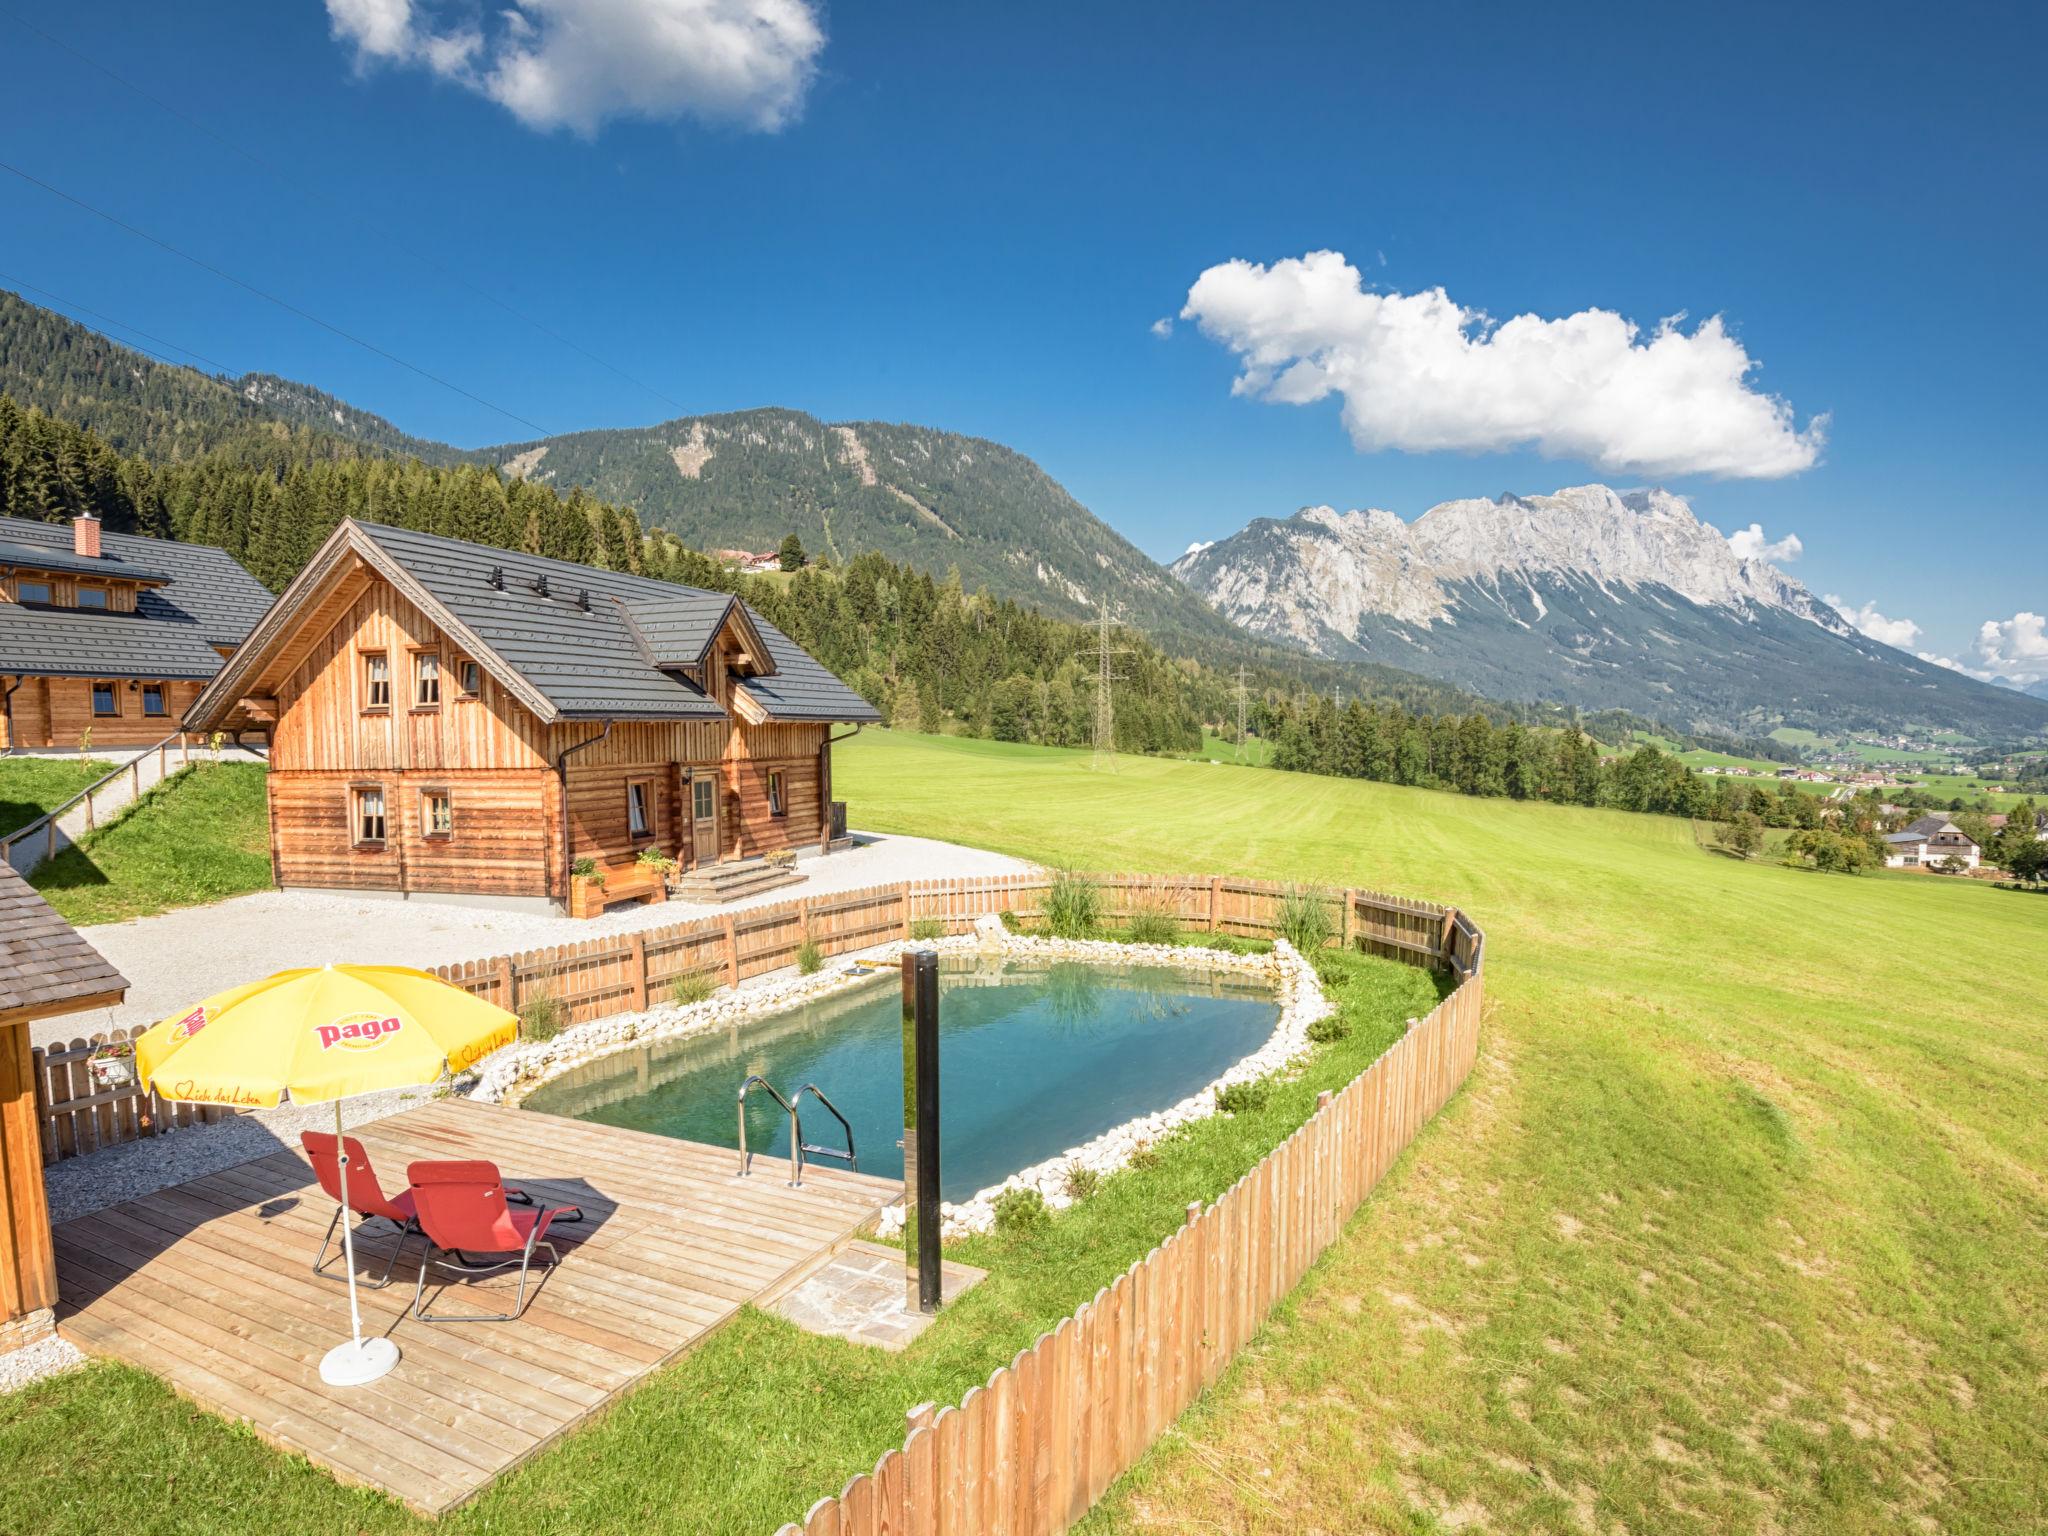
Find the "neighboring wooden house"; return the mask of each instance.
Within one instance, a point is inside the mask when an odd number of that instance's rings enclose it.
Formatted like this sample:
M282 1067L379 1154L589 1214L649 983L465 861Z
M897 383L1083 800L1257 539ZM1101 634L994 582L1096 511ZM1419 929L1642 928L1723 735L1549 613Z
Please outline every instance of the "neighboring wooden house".
M31 1060L30 1023L35 1020L117 1004L124 998L128 982L5 863L0 861L0 1354L48 1333L57 1293Z
M655 849L689 867L832 843L831 727L879 721L879 713L782 633L728 595L352 520L337 529L195 704L188 719L201 731L239 715L271 722L270 816L277 884L568 903L572 870L586 857L623 887L643 849Z
M88 729L93 747L149 747L176 731L186 709L270 603L270 593L222 549L103 532L98 519L86 516L67 525L0 517L0 748L78 748Z

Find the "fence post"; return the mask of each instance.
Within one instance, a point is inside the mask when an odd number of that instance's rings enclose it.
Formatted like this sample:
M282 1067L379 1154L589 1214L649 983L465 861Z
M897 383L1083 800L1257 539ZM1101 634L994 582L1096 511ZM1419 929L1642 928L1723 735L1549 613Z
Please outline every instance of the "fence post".
M1356 890L1347 887L1342 894L1341 937L1341 947L1347 950L1351 949L1353 937L1354 911L1356 900Z
M141 794L139 762L139 756L131 761L131 800L139 799Z
M1219 932L1221 876L1212 876L1209 881L1209 895L1208 926L1211 933Z
M644 1011L647 1006L648 980L644 933L636 932L630 936L629 975L633 1005L632 1012Z
M737 944L736 925L734 917L730 912L724 916L723 928L724 940L727 952L727 963L728 985L736 991L740 981L740 958Z

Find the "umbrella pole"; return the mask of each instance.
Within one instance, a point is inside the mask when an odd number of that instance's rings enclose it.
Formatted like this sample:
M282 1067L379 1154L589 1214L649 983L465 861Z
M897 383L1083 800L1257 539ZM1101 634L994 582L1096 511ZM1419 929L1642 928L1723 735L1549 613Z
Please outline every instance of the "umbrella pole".
M344 1238L345 1266L348 1284L353 1344L359 1354L362 1347L362 1332L353 1254L352 1231L353 1226L347 1204L349 1158L345 1144L342 1101L338 1096L335 1101L335 1128L341 1187L344 1196L341 1207L341 1222Z
M334 1099L336 1146L341 1194L339 1218L343 1233L352 1331L352 1339L331 1349L321 1362L320 1375L329 1385L348 1386L365 1384L386 1374L396 1365L400 1352L388 1337L379 1336L366 1342L363 1338L353 1254L351 1213L347 1201L349 1185L349 1158L346 1150L341 1097Z

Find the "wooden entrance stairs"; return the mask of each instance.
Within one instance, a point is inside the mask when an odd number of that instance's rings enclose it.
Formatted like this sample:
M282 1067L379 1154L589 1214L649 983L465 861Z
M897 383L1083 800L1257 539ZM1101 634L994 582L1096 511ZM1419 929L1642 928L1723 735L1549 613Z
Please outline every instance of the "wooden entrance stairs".
M724 904L803 881L808 877L792 865L773 865L760 857L700 866L677 878L672 885L671 900L702 904Z

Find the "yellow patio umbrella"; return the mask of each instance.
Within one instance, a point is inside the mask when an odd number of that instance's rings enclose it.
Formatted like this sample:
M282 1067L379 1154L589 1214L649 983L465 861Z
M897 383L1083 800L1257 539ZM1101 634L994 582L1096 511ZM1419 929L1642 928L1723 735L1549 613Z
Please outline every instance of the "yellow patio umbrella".
M226 991L151 1027L135 1043L135 1064L140 1083L166 1099L247 1108L277 1106L287 1094L294 1103L334 1101L337 1138L342 1136L342 1098L432 1082L461 1071L517 1038L518 1018L423 971L397 966L330 965L285 971ZM344 1205L342 1219L353 1337L327 1353L321 1364L322 1379L334 1385L356 1385L378 1378L395 1366L399 1350L388 1337L363 1338L356 1290L351 1225ZM341 1188L347 1190L347 1155L341 1156Z

